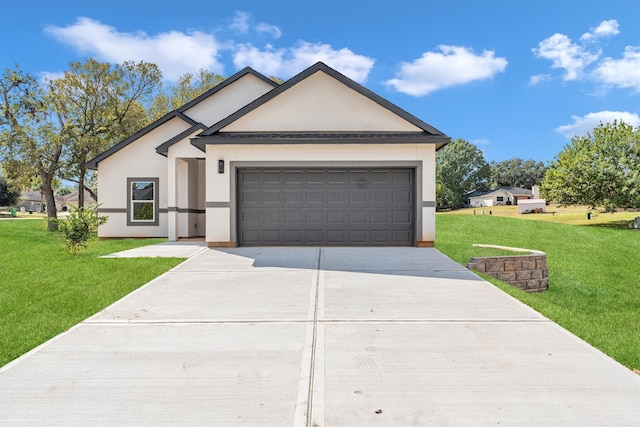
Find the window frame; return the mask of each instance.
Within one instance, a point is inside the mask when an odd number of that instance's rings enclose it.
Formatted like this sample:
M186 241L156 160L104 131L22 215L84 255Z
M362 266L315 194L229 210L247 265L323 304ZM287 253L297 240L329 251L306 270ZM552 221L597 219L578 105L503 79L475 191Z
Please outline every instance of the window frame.
M127 226L159 226L159 203L158 199L159 195L159 178L141 177L131 177L127 179ZM132 186L135 183L144 183L153 183L153 199L150 201L142 201L144 203L153 203L153 220L137 220L133 219L134 213L133 209L134 205ZM136 201L140 203L141 201Z

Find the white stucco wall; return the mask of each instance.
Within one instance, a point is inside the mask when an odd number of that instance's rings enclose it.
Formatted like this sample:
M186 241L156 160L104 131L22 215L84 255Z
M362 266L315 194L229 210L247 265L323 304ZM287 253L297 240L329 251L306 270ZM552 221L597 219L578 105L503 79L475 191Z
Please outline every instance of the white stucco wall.
M435 240L435 207L422 207L422 202L435 202L435 144L377 144L373 145L349 144L303 144L295 145L207 145L206 159L208 166L206 176L206 199L207 203L206 238L208 242L229 242L235 233L233 217L234 213L235 195L232 189L235 163L258 162L260 167L303 166L325 167L355 166L370 167L374 165L385 166L398 166L402 164L420 164L416 175L421 178L421 194L417 194L417 209L421 209L421 234L416 236L416 240L431 242ZM217 160L224 160L226 167L224 174L217 173Z
M207 126L213 125L267 92L273 89L273 86L253 75L247 74L229 85L223 88L210 97L184 111L184 114L198 122L205 124Z
M166 211L168 203L167 159L155 152L155 148L162 143L191 126L179 118L174 118L155 129L98 163L98 202L103 215L109 216L108 222L99 227L98 234L101 238L116 237L167 237L167 215ZM127 226L127 215L129 202L127 198L127 178L159 178L157 193L160 212L158 226Z
M377 131L420 132L419 128L361 94L351 89L321 71L311 76L222 129L223 132L267 132L290 131Z

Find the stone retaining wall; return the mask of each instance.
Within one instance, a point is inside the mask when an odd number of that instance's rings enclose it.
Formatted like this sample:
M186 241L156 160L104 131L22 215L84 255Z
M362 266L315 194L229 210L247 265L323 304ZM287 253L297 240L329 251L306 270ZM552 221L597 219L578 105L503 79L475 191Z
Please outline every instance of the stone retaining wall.
M529 255L502 256L482 257L474 257L466 264L467 268L486 274L513 285L527 292L542 292L548 290L548 271L546 257L545 253L537 251L532 251L533 253ZM513 250L518 248L506 248L502 247L499 249L508 249Z

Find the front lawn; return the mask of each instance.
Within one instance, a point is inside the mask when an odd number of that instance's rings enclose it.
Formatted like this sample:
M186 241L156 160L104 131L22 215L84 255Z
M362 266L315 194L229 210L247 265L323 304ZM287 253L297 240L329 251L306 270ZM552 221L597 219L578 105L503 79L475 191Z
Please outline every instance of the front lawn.
M437 214L437 231L436 248L463 265L472 257L479 255L476 248L471 247L473 243L492 244L546 251L549 271L549 291L536 294L526 293L512 286L485 276L491 282L612 357L629 368L640 370L640 231L602 227L568 225L482 215Z
M89 247L75 256L69 254L61 234L46 231L46 220L0 220L0 367L5 364L104 308L145 283L180 263L182 259L143 258L133 259L102 259L98 256L160 242L164 239L134 239L99 241L95 239L89 243Z

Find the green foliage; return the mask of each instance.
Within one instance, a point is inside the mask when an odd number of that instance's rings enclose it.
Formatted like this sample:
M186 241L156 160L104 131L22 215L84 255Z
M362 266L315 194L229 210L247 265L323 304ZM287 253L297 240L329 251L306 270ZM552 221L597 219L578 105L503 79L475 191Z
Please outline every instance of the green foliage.
M21 192L11 188L8 183L6 178L0 174L0 205L5 207L17 205L19 201Z
M88 247L76 256L71 257L62 243L63 236L58 233L45 233L46 225L44 221L34 220L0 221L2 253L0 260L0 367L5 364L96 313L179 263L183 259L169 258L99 258L103 255L161 242L167 239L131 239L99 241L93 237L90 241Z
M477 256L477 248L472 247L473 242L540 250L546 252L549 271L549 291L537 294L526 293L513 286L491 279L499 287L630 368L640 369L640 293L638 289L638 272L637 255L640 251L640 234L634 230L549 223L493 216L438 214L436 221L436 248L463 265L473 256Z
M544 177L546 170L545 165L541 162L537 162L534 160L524 160L520 158L513 158L505 161L490 163L491 173L490 183L493 188L503 187L502 186L523 188L530 189L535 185L540 185Z
M467 202L467 193L476 190L483 191L488 189L488 181L490 174L490 168L484 158L482 151L472 144L462 139L457 139L437 152L436 157L436 201L438 207L445 207L460 208Z
M53 182L61 167L61 159L65 138L64 130L61 126L59 115L53 113L51 91L41 86L34 77L17 68L13 70L7 69L0 78L0 145L3 149L0 154L3 155L3 168L8 178L16 184L24 186L37 175L41 183L41 191L45 196L47 211L49 230L55 230L56 226L53 220L56 216L56 209L53 188Z
M107 222L108 217L102 216L98 216L97 207L92 208L71 208L70 212L67 218L63 220L56 220L60 232L64 234L65 238L65 242L72 254L76 255L81 248L87 247L87 243L91 237L97 230L98 226Z
M546 174L540 190L548 199L557 201L560 205L586 205L593 209L600 208L606 211L612 211L618 207L640 207L640 127L635 128L623 122L614 121L614 123L602 124L595 128L592 135L576 136L555 158Z
M84 62L72 62L62 78L50 82L54 109L59 117L61 129L64 133L66 148L61 171L64 178L78 184L80 208L84 205L84 190L89 191L93 197L97 199L96 194L87 182L93 178L93 172L86 169L85 163L121 140L129 136L147 124L146 113L142 104L149 100L160 83L161 73L156 65L143 62L127 62L115 65L88 59Z

